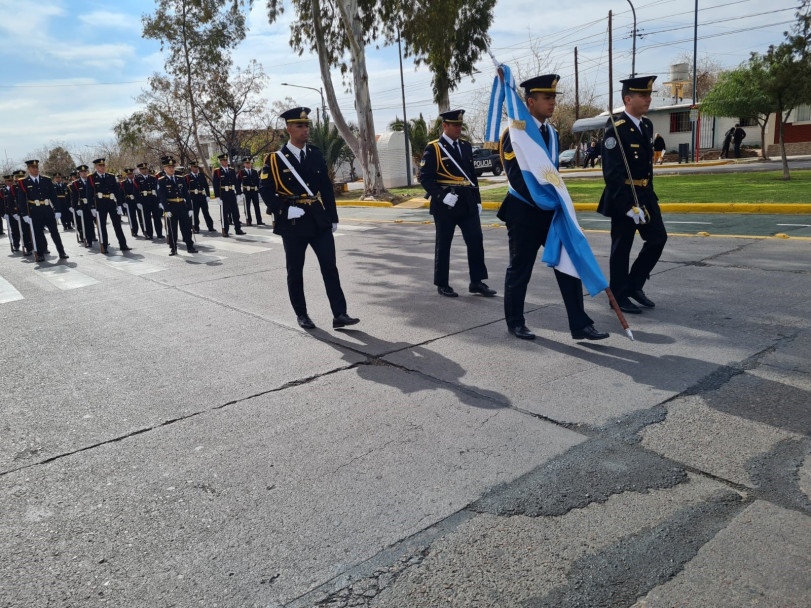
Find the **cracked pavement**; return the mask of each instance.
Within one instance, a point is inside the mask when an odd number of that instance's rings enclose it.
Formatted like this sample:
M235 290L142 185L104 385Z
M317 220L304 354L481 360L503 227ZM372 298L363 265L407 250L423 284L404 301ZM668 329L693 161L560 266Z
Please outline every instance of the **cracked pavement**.
M433 225L385 223L386 211L343 209L337 257L350 311L362 324L342 331L329 331L330 314L317 266L309 254L305 280L310 315L320 327L307 333L298 328L287 300L282 245L271 238L267 249L196 264L166 257L165 247L137 240L134 259L160 266L160 271L134 276L111 269L92 253L70 249L71 267L99 281L82 289L60 290L41 280L32 264L0 257L0 274L26 296L0 305L3 323L0 431L0 607L186 606L288 608L369 606L410 608L533 607L807 606L811 599L811 398L811 251L807 242L732 238L672 237L646 291L658 307L629 319L637 342L627 341L602 296L586 302L588 313L613 336L598 344L571 340L552 272L538 263L527 295L527 325L539 336L533 343L516 340L505 332L502 297L441 299L432 288ZM508 248L504 229L484 228L490 286L501 291ZM467 282L462 238L452 248L451 284ZM609 235L587 232L598 260L607 272ZM200 237L214 250L220 237Z

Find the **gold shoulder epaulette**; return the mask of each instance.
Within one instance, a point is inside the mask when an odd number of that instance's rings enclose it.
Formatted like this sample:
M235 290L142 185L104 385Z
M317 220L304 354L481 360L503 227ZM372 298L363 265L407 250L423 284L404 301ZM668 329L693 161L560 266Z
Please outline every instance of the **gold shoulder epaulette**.
M625 119L622 119L618 120L613 123L615 126L619 126L625 123L626 121Z
M160 180L165 178L165 175L161 175L156 177L158 178L156 179Z

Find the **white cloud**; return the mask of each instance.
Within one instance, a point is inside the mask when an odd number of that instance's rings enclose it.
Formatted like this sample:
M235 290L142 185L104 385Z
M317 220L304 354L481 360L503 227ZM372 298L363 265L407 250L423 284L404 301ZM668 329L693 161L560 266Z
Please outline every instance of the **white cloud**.
M127 14L109 11L97 10L92 12L80 14L77 18L83 23L95 27L116 28L128 30L135 28L139 30L141 26L140 17L136 17Z

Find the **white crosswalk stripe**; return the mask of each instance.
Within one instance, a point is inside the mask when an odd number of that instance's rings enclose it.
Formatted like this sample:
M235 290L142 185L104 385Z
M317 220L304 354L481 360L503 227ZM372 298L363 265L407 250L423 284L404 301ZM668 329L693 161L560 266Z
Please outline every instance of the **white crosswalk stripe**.
M212 248L216 250L223 250L246 254L253 254L270 250L270 248L243 243L234 242L224 239L209 239L211 240L200 241L198 245Z
M97 260L108 266L132 275L138 276L148 274L165 270L165 267L158 266L148 263L141 259L133 258L122 255L110 255L97 258Z
M23 295L7 281L2 277L0 277L0 303L5 303L24 299Z
M38 274L60 290L67 290L80 288L99 283L98 280L75 269L65 265L41 266L35 269Z

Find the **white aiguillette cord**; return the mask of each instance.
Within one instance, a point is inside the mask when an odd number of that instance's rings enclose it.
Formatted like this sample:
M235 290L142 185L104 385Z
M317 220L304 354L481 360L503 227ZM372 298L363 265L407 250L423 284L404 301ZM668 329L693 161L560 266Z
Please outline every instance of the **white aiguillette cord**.
M294 176L310 197L314 197L314 195L307 185L304 181L299 174L284 155L280 149L276 153L281 159L285 164Z

